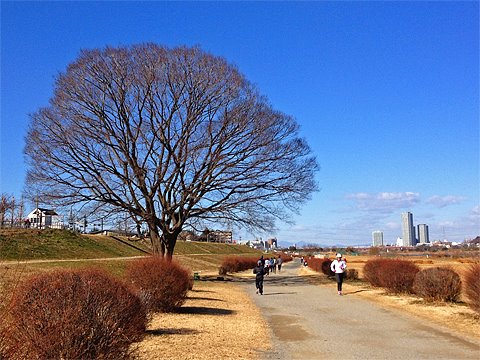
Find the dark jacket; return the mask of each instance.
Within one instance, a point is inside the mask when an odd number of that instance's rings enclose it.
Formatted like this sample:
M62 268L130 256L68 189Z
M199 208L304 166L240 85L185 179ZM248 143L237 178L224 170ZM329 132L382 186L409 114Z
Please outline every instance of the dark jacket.
M253 273L257 275L255 276L258 278L263 278L265 274L265 270L263 266L257 266L253 269Z

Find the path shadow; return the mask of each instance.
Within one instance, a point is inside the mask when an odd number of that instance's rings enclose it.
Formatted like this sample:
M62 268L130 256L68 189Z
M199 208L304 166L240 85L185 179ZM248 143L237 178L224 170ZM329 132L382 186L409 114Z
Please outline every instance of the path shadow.
M218 308L206 307L187 306L183 306L177 309L176 309L175 313L182 314L186 314L207 315L231 315L235 313L235 311L227 309Z
M201 300L212 301L225 302L225 300L215 298L199 297L188 297L188 299L193 300Z
M294 295L298 293L296 292L280 292L266 293L264 292L263 296L281 295Z
M197 330L185 328L171 329L173 328L164 328L160 329L146 330L146 334L156 336L167 335L183 335L196 334L200 333Z
M344 295L349 295L358 293L367 291L371 291L373 290L365 289L358 289L360 290L345 292Z
M298 286L308 286L314 284L330 284L331 282L322 274L302 275L300 276L296 274L294 275L278 275L273 275L265 276L264 280L264 284L276 285L285 286L293 285ZM252 284L256 281L254 277L232 277L232 282Z

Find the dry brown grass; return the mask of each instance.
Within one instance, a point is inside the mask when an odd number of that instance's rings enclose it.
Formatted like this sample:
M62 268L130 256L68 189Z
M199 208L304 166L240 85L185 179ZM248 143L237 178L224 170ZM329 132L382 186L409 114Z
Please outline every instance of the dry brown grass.
M474 338L478 341L480 340L480 316L463 303L449 303L441 302L427 303L417 297L409 295L388 295L385 290L372 288L368 285L364 285L344 283L344 291L346 295L351 294L367 299L385 308L408 313L415 316L450 329L452 333L465 335Z
M148 335L138 346L139 359L215 359L219 358L250 359L260 359L262 354L271 348L269 329L260 312L242 289L233 283L216 281L197 281L181 311L177 313L155 315L150 323ZM398 295L388 295L383 290L373 288L366 284L359 282L352 283L346 282L344 288L346 294L365 298L387 309L404 312L451 329L452 333L460 334L480 340L480 317L462 302L453 304L438 303L428 304L414 296ZM178 256L175 258L194 271L201 271L201 277L218 274L216 263L222 261L218 255L211 255L219 258L213 265L208 256ZM468 259L428 258L414 259L421 268L436 266L448 266L458 271L461 276L472 262ZM370 257L366 256L347 256L349 269L357 269L363 276L363 267ZM319 286L331 286L332 282L325 277L315 283ZM310 269L302 268L301 274L308 274Z
M139 359L185 359L206 360L223 358L248 359L261 359L261 352L268 351L271 347L269 330L259 311L247 295L241 288L230 282L206 281L197 281L187 301L178 313L162 314L156 314L149 325L147 338L138 345Z

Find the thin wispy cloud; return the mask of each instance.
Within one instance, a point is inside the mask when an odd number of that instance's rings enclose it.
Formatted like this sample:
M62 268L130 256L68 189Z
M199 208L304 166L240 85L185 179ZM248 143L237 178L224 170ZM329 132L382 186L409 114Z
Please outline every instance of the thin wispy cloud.
M471 211L471 216L477 217L477 220L480 215L480 206L476 205L478 206L473 207Z
M360 192L361 193L354 193L346 195L346 199L354 201L357 209L363 211L390 214L396 212L398 209L409 208L420 202L420 194L415 192L386 192L376 193L376 194Z
M439 208L443 208L447 206L452 205L458 204L464 201L466 197L458 196L454 196L452 195L442 196L435 195L426 200L426 203L433 205Z

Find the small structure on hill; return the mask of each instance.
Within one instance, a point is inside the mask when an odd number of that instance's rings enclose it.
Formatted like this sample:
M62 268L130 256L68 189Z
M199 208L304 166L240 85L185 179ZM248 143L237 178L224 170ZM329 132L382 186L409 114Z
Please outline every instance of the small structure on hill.
M41 208L37 208L28 214L27 219L28 226L32 228L37 228L41 229L50 228L59 228L57 229L63 228L63 223L60 218L60 217L55 211L51 209Z

